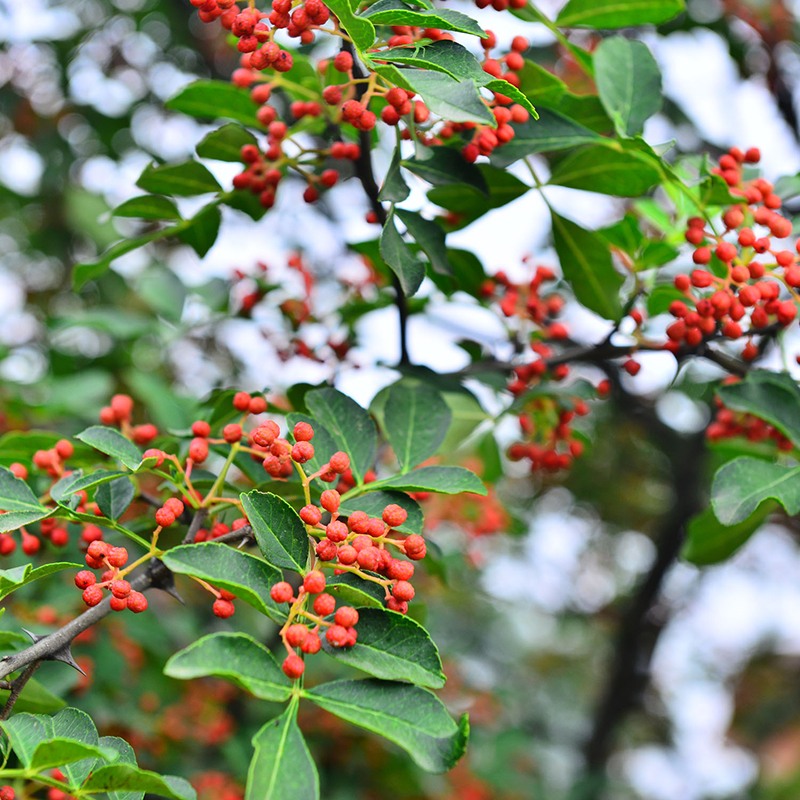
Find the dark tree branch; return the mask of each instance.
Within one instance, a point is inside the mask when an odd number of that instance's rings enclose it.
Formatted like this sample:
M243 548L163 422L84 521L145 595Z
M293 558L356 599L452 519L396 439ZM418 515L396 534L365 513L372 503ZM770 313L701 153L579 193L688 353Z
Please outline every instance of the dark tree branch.
M11 690L8 698L0 714L0 721L7 719L11 712L24 687L41 664L41 660L37 660L30 663L19 677L11 683Z
M355 172L367 196L372 210L381 226L385 225L387 218L386 210L379 199L379 188L375 179L371 156L372 140L370 131L359 131L360 157L355 163ZM406 366L410 364L407 343L407 325L409 313L407 299L397 275L393 272L393 285L395 292L395 303L398 310L400 329L400 355L399 366ZM341 48L353 57L353 76L358 79L364 79L366 75L358 62L356 54L351 42L345 40ZM366 84L359 82L356 86L356 99L360 101L366 91Z

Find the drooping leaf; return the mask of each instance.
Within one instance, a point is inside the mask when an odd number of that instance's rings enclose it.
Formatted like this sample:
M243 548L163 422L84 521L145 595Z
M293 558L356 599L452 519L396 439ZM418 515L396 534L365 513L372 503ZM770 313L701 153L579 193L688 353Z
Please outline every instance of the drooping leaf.
M621 136L632 136L640 132L646 120L660 109L662 101L660 71L654 58L644 43L618 36L602 40L594 55L595 79L602 104Z
M352 723L381 735L405 749L422 768L430 772L445 772L454 766L465 751L469 728L466 714L457 725L434 694L423 688L404 683L368 679L360 681L340 681L324 684L304 692L304 696L326 710Z
M394 149L392 160L379 193L379 200L382 202L398 203L403 201L408 197L410 190L403 177L401 167L401 155L399 143Z
M281 579L280 571L261 559L230 547L222 543L206 542L201 544L182 545L171 549L164 554L163 561L168 568L176 573L191 575L210 582L214 585L228 590L275 621L282 622L285 618L284 609L279 607L270 597L270 588Z
M655 164L650 162L645 156L623 151L618 151L600 145L581 148L571 153L557 164L553 170L549 183L572 188L618 196L633 197L642 195L660 181L660 173Z
M14 713L28 712L34 714L51 714L63 708L67 703L48 689L41 683L35 679L29 679L13 708ZM11 690L0 690L0 707L4 706Z
M151 220L180 220L181 216L174 202L165 197L158 195L144 195L129 199L114 209L113 216L137 218Z
M452 466L425 466L380 481L380 488L385 489L398 489L408 491L429 491L448 494L457 494L463 492L470 492L486 496L487 490L483 483L477 475L469 470L462 467Z
M340 450L348 454L354 476L359 484L363 483L364 474L373 467L376 449L376 435L375 426L367 411L346 395L334 389L324 388L310 391L305 396L307 406L314 418L319 420L333 437Z
M479 167L465 160L459 151L443 146L430 147L429 157L424 159L412 158L405 159L401 162L404 167L435 186L448 186L454 184L462 184L470 186L486 197L489 197L489 189L485 178Z
M94 499L98 506L105 516L111 519L118 519L130 505L135 495L135 487L129 478L125 476L100 485L95 493Z
M111 793L143 793L156 795L171 800L196 800L196 792L186 780L175 776L159 774L143 770L128 763L104 765L93 772L82 788L86 793L106 792Z
M283 702L289 698L291 685L269 650L250 636L243 633L220 632L203 637L171 657L164 668L164 673L170 677L185 680L209 676L224 678L260 698L275 702Z
M483 86L492 79L482 68L476 57L462 45L450 40L442 40L423 46L393 47L370 54L371 59L375 60L409 65L425 69L430 69L443 72L458 80L469 79Z
M178 235L181 241L191 246L201 258L209 251L216 241L221 223L221 213L216 201L204 207L193 217Z
M125 472L100 470L83 475L81 470L77 470L59 481L51 489L50 496L58 503L68 503L70 497L88 489L122 478L130 484L130 480Z
M712 508L708 508L691 519L687 527L687 539L680 555L686 560L700 566L717 563L728 558L742 546L763 523L769 514L775 510L775 504L768 502L760 505L758 509L743 521L730 526L722 524L716 517Z
M332 595L345 604L353 606L365 606L379 608L383 608L385 603L385 591L382 585L347 572L332 576L327 579L326 592Z
M373 22L362 15L356 15L357 4L351 0L334 0L327 4L338 19L341 25L350 36L359 51L365 51L374 44L376 35Z
M607 319L616 320L620 314L619 292L624 278L614 269L607 246L597 234L587 230L553 212L552 214L554 243L565 279L569 282L575 295L582 305Z
M606 29L627 27L648 24L660 24L673 18L685 8L684 0L570 0L560 12L555 22L560 27L588 27Z
M255 533L256 540L265 559L276 567L290 569L299 572L305 572L309 554L309 538L304 524L295 510L282 498L274 494L253 491L239 495L247 517Z
M142 461L142 454L138 447L116 430L112 428L101 426L93 426L78 434L74 437L100 451L117 459L131 470L137 469Z
M427 631L417 622L408 617L386 609L373 607L358 609L359 619L357 626L358 638L355 645L347 648L333 648L323 636L323 649L334 658L379 678L391 680L407 680L417 685L440 689L446 683L438 651Z
M245 800L319 800L319 781L315 765L296 720L297 705L293 701L282 715L266 723L253 738L254 753L248 772Z
M168 109L181 112L190 116L205 119L228 118L253 127L260 127L256 117L257 108L253 103L246 89L237 87L228 81L217 81L199 80L184 87L174 96L166 101L165 105Z
M396 228L394 207L389 214L383 228L380 239L380 252L383 259L396 274L406 296L411 297L417 292L425 276L425 266L413 253Z
M411 385L400 382L391 387L387 398L384 423L389 441L404 471L409 470L434 454L443 442L452 419L452 412L440 394L432 387L426 384Z
M137 181L136 185L145 190L157 194L163 194L177 196L192 196L221 190L221 186L207 168L198 162L191 159L180 164L157 166L151 164L146 168Z
M200 157L229 162L241 163L241 149L246 145L256 145L257 141L254 135L241 125L233 122L224 125L219 128L208 133L196 146L196 152Z
M800 467L785 466L750 457L742 457L724 464L715 475L711 491L711 504L717 519L724 525L731 526L746 521L765 500L777 500L791 517L800 512Z
M428 257L432 268L437 274L452 275L453 271L448 261L445 239L446 235L442 227L434 222L427 220L418 213L396 208L396 213L406 227L408 233Z

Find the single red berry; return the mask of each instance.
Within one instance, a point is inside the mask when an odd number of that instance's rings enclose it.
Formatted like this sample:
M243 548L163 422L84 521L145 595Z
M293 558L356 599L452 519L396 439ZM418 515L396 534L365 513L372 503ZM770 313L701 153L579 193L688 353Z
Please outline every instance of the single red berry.
M82 598L86 605L91 606L95 606L101 602L103 598L103 590L95 584L94 584L87 587L83 592Z
M413 576L415 569L414 565L410 561L406 561L398 559L392 559L386 573L388 578L395 580L401 580L408 581Z
M355 548L350 545L344 545L339 548L338 555L338 559L341 564L348 566L354 564L357 559L358 553Z
M68 460L74 454L74 447L68 440L62 439L57 442L55 446L55 450L62 460Z
M195 437L190 444L188 454L190 459L197 464L203 463L207 458L209 454L209 446L207 440L201 437Z
M403 602L397 601L394 597L390 597L387 601L387 607L388 609L402 614L406 614L408 610L408 602Z
M131 592L131 587L129 582L125 580L119 579L111 582L109 587L114 597L123 599L128 597Z
M128 560L128 553L126 548L122 547L112 547L107 556L109 563L112 567L120 568L124 567Z
M338 491L331 489L323 491L320 498L320 505L326 510L332 513L337 512L340 504L340 495Z
M28 472L27 468L23 465L17 462L11 464L9 468L13 475L18 478L22 480L26 480L28 476Z
M314 436L314 431L312 427L309 423L300 421L293 427L293 434L295 441L299 442L302 441L311 441Z
M392 590L392 594L395 599L400 602L407 602L413 599L415 591L412 585L407 581L401 580L396 583Z
M0 788L0 800L15 800L15 790L10 785L5 785Z
M306 591L311 594L318 594L324 591L326 584L326 580L324 574L318 570L312 570L305 576L303 585Z
M345 646L348 640L348 633L347 629L340 625L334 625L328 628L325 635L328 643L335 647L341 647Z
M263 414L267 411L268 405L266 398L260 397L252 397L249 406L249 413L253 415Z
M41 542L40 539L32 535L25 535L24 530L23 533L22 550L27 555L33 555L38 552L41 546Z
M314 612L320 616L324 617L329 615L335 611L335 599L331 594L324 593L317 596L314 601L313 606Z
M98 539L93 539L89 545L87 552L87 557L94 559L101 560L110 553L112 547L107 543ZM100 529L93 525L88 525L84 531L85 534L90 528L96 529L99 533Z
M113 412L115 419L120 422L125 421L129 419L133 409L133 400L130 396L123 394L119 394L112 397L110 403L110 407Z
M311 505L307 505L302 508L299 513L300 517L307 525L315 526L321 521L322 511L318 507Z
M234 604L230 601L219 598L214 603L212 608L214 615L225 620L234 614L235 610Z
M240 411L249 411L249 408L251 397L247 392L237 392L233 398L233 404L234 408Z
M164 503L164 508L170 509L177 519L184 511L184 506L183 502L178 499L173 497L174 498L168 498Z
M144 594L134 591L133 590L127 599L127 608L134 613L140 613L146 610L148 606L148 601Z
M193 423L191 428L194 435L198 437L202 437L204 438L209 436L211 432L211 428L209 423L205 421L200 420Z
M298 655L289 655L284 661L281 668L288 678L293 679L293 680L298 678L304 673L304 661Z
M349 72L353 67L353 59L350 53L345 51L340 51L333 60L333 65L336 70L343 73Z
M235 423L230 423L223 428L223 437L225 441L231 444L241 440L243 433L241 426Z
M330 459L329 464L330 470L338 474L342 474L348 470L350 466L349 456L345 453L340 451L333 454Z
M309 654L315 654L319 652L321 648L321 640L317 634L309 633L308 637L305 640L300 646L302 652Z
M407 521L407 511L398 505L392 504L385 507L382 514L383 521L391 527L398 527Z
M157 524L162 527L170 527L175 521L175 515L171 510L165 507L162 507L157 510L155 514L155 519Z
M337 520L331 522L326 528L326 535L328 540L335 543L345 542L349 534L348 528L342 521Z
M293 446L291 452L291 458L297 463L306 463L314 457L314 447L309 441L300 441Z
M381 563L382 561L381 551L376 547L372 546L368 546L359 551L358 552L357 560L360 567L368 571L375 571Z
M85 589L95 584L96 582L96 577L93 572L86 570L82 570L76 574L74 581L76 586L80 589Z
M293 596L293 589L289 583L282 581L277 583L271 588L270 595L273 600L277 603L283 603L290 602Z
M303 624L292 624L287 629L285 635L287 643L292 647L300 647L308 635L308 628Z
M344 627L349 628L354 626L358 623L359 615L356 609L348 606L343 606L336 610L335 617L335 623Z
M112 596L110 599L110 606L112 610L117 612L121 611L126 610L128 606L127 597L123 598Z

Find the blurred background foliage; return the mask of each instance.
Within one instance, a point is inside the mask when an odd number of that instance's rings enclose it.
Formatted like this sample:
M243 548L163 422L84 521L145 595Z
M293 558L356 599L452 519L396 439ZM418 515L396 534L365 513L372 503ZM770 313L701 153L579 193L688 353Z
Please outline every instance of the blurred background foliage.
M423 615L445 658L449 682L442 695L454 713L469 710L474 730L468 756L448 776L426 776L389 746L314 709L304 721L328 800L489 800L493 798L795 798L800 790L800 696L796 683L800 653L800 557L791 523L767 525L732 562L703 571L677 560L669 515L690 493L701 508L714 458L700 456L713 372L687 371L673 384L621 404L597 404L585 431L592 445L566 479L541 481L500 456L511 434L488 423L499 409L489 379L453 396L462 457L498 485L485 504L462 498L429 503L428 532L441 551L420 588L416 613ZM202 263L185 245L158 242L120 262L76 295L69 287L70 266L97 253L140 223L110 218L109 210L133 193L133 182L148 161L184 157L207 129L162 107L165 99L195 77L229 77L235 55L217 29L203 27L183 0L0 1L0 430L0 464L12 463L41 445L17 433L28 428L74 433L93 420L112 392L129 391L161 428L186 428L202 399L215 387L268 388L276 398L297 382L341 381L364 402L395 377L391 298L361 259L343 251L342 221L332 207L297 208L300 189L260 223L227 208L223 224L230 231ZM152 599L154 613L107 622L84 636L74 651L89 678L52 664L40 672L43 685L91 714L102 733L122 735L134 745L143 766L190 777L204 800L241 798L252 736L270 710L220 681L181 683L162 676L162 665L173 652L207 632L227 627L183 584L190 614L167 596ZM692 0L685 15L658 30L640 32L663 64L668 101L644 133L652 143L675 137L675 154L722 152L730 145L756 145L799 167L797 102L800 71L795 4L770 0ZM713 126L697 109L697 88L671 73L666 54L684 42L683 58L731 72L734 86L754 88L767 115L761 141L741 141L742 128ZM65 579L38 582L8 600L4 627L47 632L79 611L80 601ZM530 54L578 94L590 88L543 27ZM442 364L452 361L453 342L472 347L470 326L445 316L430 293L411 308L438 321ZM663 557L666 576L649 614L635 616L639 588ZM366 200L343 187L350 240L362 233ZM520 23L491 9L480 13L483 25L512 36ZM268 622L242 608L234 624L270 637ZM488 324L477 338L485 353L505 338ZM343 675L344 668L326 661L311 668ZM625 651L630 625L637 626L634 652ZM575 32L575 40L591 48L593 32ZM314 278L314 304L308 310L307 274ZM63 560L80 560L73 543Z

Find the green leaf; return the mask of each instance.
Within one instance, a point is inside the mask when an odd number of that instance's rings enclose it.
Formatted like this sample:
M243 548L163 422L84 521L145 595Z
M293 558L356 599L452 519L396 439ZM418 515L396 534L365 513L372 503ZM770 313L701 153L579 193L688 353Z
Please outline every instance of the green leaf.
M229 162L241 163L241 148L247 145L258 145L255 136L239 124L232 122L226 124L215 130L208 133L196 146L196 152L200 157Z
M116 459L131 470L135 470L142 464L142 454L137 446L115 429L102 426L93 426L76 435L75 438Z
M393 206L383 227L380 239L380 253L385 261L397 275L405 295L411 297L417 292L425 276L425 265L417 259L396 228L394 207Z
M505 167L519 159L535 153L563 150L598 141L600 137L590 129L559 113L545 108L539 108L539 120L530 119L524 123L511 125L515 131L515 137L493 153L492 162L500 167Z
M379 201L383 202L400 203L408 197L410 190L403 177L401 169L401 151L399 141L394 150L392 160L386 175L378 197Z
M581 304L603 317L612 320L618 319L621 312L618 294L624 278L615 271L607 246L599 236L552 212L554 243L565 279L569 282L576 297Z
M645 156L626 151L618 151L600 145L581 148L569 154L554 167L549 183L576 189L618 196L631 197L642 195L660 181L660 173L656 166Z
M563 96L567 90L566 84L559 78L535 62L526 59L522 70L518 72L520 83L520 91L530 100L535 103L551 104Z
M483 86L492 78L482 68L476 57L463 46L453 41L445 40L422 46L394 47L370 53L370 58L375 61L393 62L443 72L458 80L470 79Z
M496 94L509 99L525 108L533 118L535 120L540 119L537 110L526 95L518 88L503 78L495 78L485 83L485 88Z
M411 8L398 0L379 0L361 13L361 17L365 17L375 24L395 26L410 26L426 28L435 28L472 34L484 38L488 36L485 32L472 17L457 11L442 8L430 9Z
M250 126L260 127L256 117L257 108L250 98L248 90L237 87L227 81L216 81L200 80L186 86L165 103L166 108L202 119L228 118Z
M282 498L274 494L254 490L240 495L246 515L254 531L257 542L264 558L276 567L294 570L301 573L305 572L309 554L309 537L304 524L295 510Z
M323 649L334 658L379 678L394 680L407 680L417 685L441 689L446 680L437 648L427 631L417 622L408 617L386 609L374 608L359 608L358 637L356 644L348 648L333 648L323 637Z
M454 766L465 750L469 729L466 714L457 725L439 699L426 689L403 683L370 679L361 681L339 681L318 686L303 695L324 709L354 724L384 736L406 750L421 767L430 772L445 772Z
M337 17L341 25L350 36L359 51L365 51L374 44L376 36L373 22L362 15L356 15L357 3L346 0L333 0L326 3L330 9Z
M286 613L270 598L270 588L282 578L280 571L261 559L230 547L222 543L206 542L201 544L182 545L171 549L165 553L162 560L166 566L174 572L198 577L233 593L276 622L283 622Z
M379 68L380 73L393 82L420 95L428 107L433 113L453 122L476 122L496 126L496 120L479 93L478 88L473 80L457 80L443 73L434 71L396 68L387 65Z
M488 198L490 189L480 168L474 164L467 162L459 151L452 148L441 146L430 147L429 157L425 159L410 158L402 161L402 166L435 186L446 186L454 184L468 185Z
M307 407L315 419L320 421L335 440L340 450L349 456L353 475L358 483L362 484L365 473L372 468L376 451L376 433L375 426L367 411L346 395L332 388L310 390L305 397Z
M752 414L766 421L775 427L791 440L796 446L800 446L800 388L792 377L786 373L777 373L758 370L750 373L745 379L734 384L720 386L717 391L719 398L726 406L734 411Z
M12 592L34 581L59 571L72 568L80 569L82 565L70 562L52 562L35 568L29 563L6 570L0 570L0 601Z
M132 502L135 495L135 487L127 476L100 485L95 493L94 499L100 509L106 517L116 520L125 512Z
M684 0L569 0L557 17L555 24L560 27L586 27L606 29L627 27L648 24L660 24L673 18L685 8Z
M325 591L347 605L360 607L365 606L376 608L383 608L385 603L385 590L381 585L348 572L328 577Z
M407 228L407 232L427 255L433 270L438 274L453 275L453 270L448 260L445 240L446 235L441 226L434 222L425 219L418 213L396 208L395 212Z
M800 467L784 466L749 457L742 457L727 463L718 470L714 478L711 491L711 504L717 519L724 525L731 526L745 521L755 512L764 501L773 499L779 502L791 517L800 512Z
M7 511L36 512L41 511L43 507L25 481L17 477L8 469L0 466L0 509Z
M24 713L18 713L9 719L1 722L0 726L10 740L12 749L16 754L25 768L29 768L34 752L39 743L49 738L51 728L49 717Z
M253 738L254 754L249 767L244 800L319 800L319 781L316 768L296 720L297 704L294 700L282 715L266 723Z
M14 713L26 712L37 714L51 714L63 708L66 704L64 700L54 694L36 679L29 679L14 706ZM4 705L11 691L0 690L0 708Z
M87 747L99 748L99 737L94 723L89 715L77 708L65 708L48 721L51 728L51 738L74 741ZM67 764L62 769L70 786L80 786L95 766L98 758L113 761L117 756L117 752L112 749L94 754L87 752L85 757L79 756L76 749L70 762L53 760L48 766L59 766L59 764ZM32 759L32 768L42 745L39 745ZM51 753L49 758L56 759L56 753Z
M141 793L152 794L172 800L196 800L196 792L187 781L176 776L162 775L140 769L129 763L104 765L93 772L81 789L86 793L97 793L101 792L114 793Z
M51 489L50 495L58 504L68 504L70 497L75 495L82 491L122 478L130 485L130 480L127 473L116 471L99 470L84 476L81 470L77 470L59 481Z
M423 515L419 504L405 493L398 491L373 491L368 493L349 498L345 497L341 502L340 513L347 515L357 511L363 511L372 517L380 517L384 508L388 505L393 504L399 505L407 511L408 516L406 522L395 529L405 533L414 533L421 534L423 525Z
M730 526L722 524L716 517L712 508L708 508L691 519L687 527L687 538L681 553L684 559L700 566L717 563L726 559L742 546L763 523L769 514L775 510L775 503L762 503L757 510L743 521Z
M242 212L246 214L251 218L256 221L260 220L266 213L267 209L260 204L259 196L252 193L248 190L236 190L230 193L222 195L223 199L223 204Z
M74 777L75 762L83 762L93 765L98 757L113 761L117 754L113 749L90 745L79 741L57 737L40 743L36 748L31 758L30 769L40 772L59 766L65 774L70 785L78 786L83 782ZM85 772L88 776L88 772L84 766L76 775L80 776Z
M438 391L426 384L412 386L400 382L391 387L386 401L385 426L388 440L403 469L407 471L431 456L436 452L443 441L452 420L452 412Z
M121 738L113 736L104 736L99 739L99 745L111 748L118 754L113 764L127 764L137 768L137 762L134 750L128 742ZM143 791L113 791L109 793L109 800L142 800L143 796Z
M129 199L114 209L113 215L119 217L130 217L151 220L178 220L182 218L175 204L167 198L159 195L144 195Z
M157 166L151 164L146 168L137 181L136 185L148 192L178 196L192 196L221 190L221 186L207 168L198 162L191 159L180 164Z
M647 297L647 310L649 316L655 316L659 314L666 313L672 302L676 300L685 301L685 295L676 288L673 283L656 285Z
M172 656L164 667L164 673L170 677L185 680L201 677L211 676L224 678L259 698L275 702L283 702L289 698L291 685L268 649L246 633L219 633L205 636Z
M177 234L180 240L192 247L201 259L209 251L216 241L221 223L221 213L216 202L212 202L199 211L189 222L190 223Z
M646 120L660 109L662 101L660 72L656 61L644 43L616 36L602 41L594 55L595 79L602 104L621 136L632 136L640 132Z
M406 473L380 481L381 488L397 489L416 492L421 491L429 491L448 494L457 494L463 492L470 492L482 495L487 495L487 490L483 483L477 475L469 470L462 467L450 466L423 466Z

